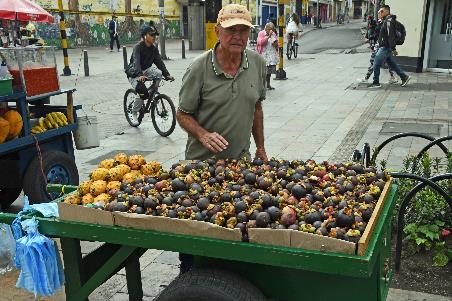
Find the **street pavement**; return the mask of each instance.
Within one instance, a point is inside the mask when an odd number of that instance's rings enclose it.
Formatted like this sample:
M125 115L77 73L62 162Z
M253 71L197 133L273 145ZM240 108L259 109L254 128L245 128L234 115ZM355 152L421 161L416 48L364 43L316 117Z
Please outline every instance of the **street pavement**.
M314 45L317 50L302 55L285 63L288 80L271 81L276 90L268 91L264 106L265 144L268 155L288 159L345 161L349 159L354 149L361 148L366 141L373 147L401 130L427 132L435 137L452 135L452 95L450 91L452 75L427 73L413 74L410 84L404 88L399 85L389 85L387 71L382 71L382 90L369 90L361 81L367 69L370 54L365 45L353 44L357 49L349 54L343 46L336 48L328 40L337 35L341 28L348 32L348 37L354 40L362 23L353 23L343 26L320 30L306 29L299 43L303 46L304 40L309 41L310 34L325 39L326 48L319 44ZM88 48L90 77L83 77L83 64L79 64L82 50L76 49L69 51L72 72L76 75L61 78L62 86L66 88L76 87L75 101L85 108L79 115L96 116L99 123L100 148L76 151L76 160L81 180L87 178L89 173L101 159L121 151L132 153L144 153L147 160L161 161L165 167L184 158L186 134L178 125L171 137L163 138L156 133L149 118L138 128L132 128L126 123L122 107L122 98L129 85L123 71L122 53L110 53L104 48ZM176 253L149 249L141 259L145 300L151 300L177 275L179 262ZM181 79L186 68L201 51L187 51L187 59L181 59L181 41L167 41L167 54L171 60L165 62L171 74L176 78L176 82L166 83L160 91L169 95L177 105ZM406 138L402 141L392 143L385 147L378 157L378 161L387 160L389 169L399 169L408 154L416 154L426 142L416 138ZM128 300L125 273L121 271L98 289L90 296L90 300ZM400 290L391 289L387 301L446 301L450 298ZM11 278L3 277L0 282L5 300L32 300L4 283ZM82 247L85 253L95 248L99 244L85 242ZM440 150L435 148L430 151L433 156L441 156ZM54 98L51 103L65 103L65 98ZM44 300L64 300L64 293L56 297ZM59 53L58 62L64 61ZM126 47L130 57L131 47Z

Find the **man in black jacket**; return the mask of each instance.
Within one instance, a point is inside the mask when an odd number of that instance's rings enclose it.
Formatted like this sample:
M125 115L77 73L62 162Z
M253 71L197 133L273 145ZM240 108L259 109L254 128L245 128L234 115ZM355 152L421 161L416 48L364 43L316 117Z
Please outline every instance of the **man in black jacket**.
M112 20L109 22L109 26L110 42L110 52L112 52L114 43L116 41L117 49L118 53L120 50L120 46L118 32L117 30L118 28L116 19L118 18L116 16L112 16Z
M149 96L148 90L144 83L146 79L153 80L157 80L156 86L163 77L167 80L174 80L166 68L157 48L154 44L158 33L154 26L144 24L140 30L142 40L134 46L132 55L129 66L133 66L127 71L127 74L129 81L139 96L135 99L132 111L136 119L138 113L144 102Z
M386 61L389 67L396 72L402 81L402 86L406 86L410 80L410 76L404 73L395 61L393 56L397 56L396 43L396 16L390 14L390 7L387 5L383 5L379 12L383 21L382 22L382 26L379 35L378 40L379 48L376 54L374 64L374 73L373 82L368 88L380 88L381 86L379 81L380 71L382 64Z

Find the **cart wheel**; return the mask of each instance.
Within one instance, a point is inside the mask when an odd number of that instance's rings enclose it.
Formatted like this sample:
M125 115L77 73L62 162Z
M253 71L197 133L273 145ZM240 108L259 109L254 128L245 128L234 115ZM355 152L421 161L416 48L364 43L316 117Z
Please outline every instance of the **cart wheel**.
M163 290L155 300L158 301L245 301L251 300L256 301L262 301L267 300L263 294L252 284L247 280L233 273L227 271L211 269L193 269L176 278L167 288Z
M30 200L30 203L41 203L50 201L59 197L59 193L47 193L46 188L47 184L78 185L79 181L78 171L75 162L74 158L66 153L59 151L48 151L42 153L42 164L38 156L32 160L27 169L24 176L23 185L24 194L28 196ZM44 174L46 178L44 180Z
M22 188L0 188L0 209L6 209L17 199L20 194L22 190Z

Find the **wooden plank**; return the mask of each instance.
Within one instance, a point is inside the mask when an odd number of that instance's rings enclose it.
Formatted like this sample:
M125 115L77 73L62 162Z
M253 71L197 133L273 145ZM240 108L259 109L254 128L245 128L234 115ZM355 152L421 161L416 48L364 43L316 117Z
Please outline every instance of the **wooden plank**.
M69 123L74 123L73 106L73 94L74 93L71 92L67 93L67 118Z
M386 184L381 194L376 206L363 234L358 243L357 255L362 256L364 255L366 251L373 233L375 228L377 224L381 213L389 194L391 187L393 179L391 177Z

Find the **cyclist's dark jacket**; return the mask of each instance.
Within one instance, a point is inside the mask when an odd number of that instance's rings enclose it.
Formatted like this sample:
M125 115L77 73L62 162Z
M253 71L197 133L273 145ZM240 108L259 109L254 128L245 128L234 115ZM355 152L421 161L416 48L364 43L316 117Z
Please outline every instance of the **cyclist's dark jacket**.
M162 75L165 77L170 75L162 59L156 46L153 45L148 48L143 40L134 46L132 56L130 62L134 64L134 76L132 77L137 77L143 75L143 71L150 67L154 64L162 71Z

